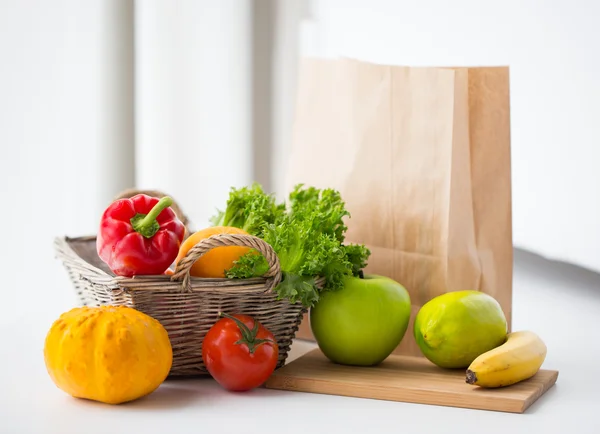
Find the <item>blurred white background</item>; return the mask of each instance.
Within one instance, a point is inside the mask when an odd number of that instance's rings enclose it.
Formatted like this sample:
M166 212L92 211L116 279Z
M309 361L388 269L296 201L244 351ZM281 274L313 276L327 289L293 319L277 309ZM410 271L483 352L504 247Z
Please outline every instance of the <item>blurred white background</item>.
M281 195L293 116L298 59L304 55L341 56L406 65L510 65L511 73L514 244L519 248L600 271L600 196L599 192L600 84L595 76L600 64L600 3L589 0L456 1L260 0L179 1L155 0L52 0L1 0L0 5L0 125L2 209L2 260L8 275L3 302L13 305L29 302L32 309L52 316L76 302L61 265L53 259L52 240L57 235L77 236L95 233L100 213L116 194L131 186L160 189L176 197L196 226L203 226L216 207L223 206L229 188L257 181ZM0 322L22 315L22 309L13 309ZM64 289L45 283L63 281Z

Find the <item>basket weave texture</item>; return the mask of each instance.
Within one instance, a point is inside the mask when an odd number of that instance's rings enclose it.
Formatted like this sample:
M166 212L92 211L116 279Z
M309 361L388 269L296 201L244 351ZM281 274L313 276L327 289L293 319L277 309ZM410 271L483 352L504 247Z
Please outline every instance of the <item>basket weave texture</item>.
M125 305L136 309L158 320L167 329L173 350L173 364L169 376L192 376L209 374L202 360L202 343L205 335L218 319L219 312L247 314L255 318L274 334L279 350L278 368L284 365L293 340L307 309L300 303L293 304L286 300L279 300L274 290L281 278L279 260L271 246L261 239L250 235L219 234L203 240L193 247L177 265L173 275L135 276L131 278L114 275L99 258L96 251L96 236L74 238L60 237L55 239L54 247L57 256L62 262L76 291L80 304L89 306L110 305ZM200 278L189 276L190 268L197 259L212 249L224 246L244 246L253 248L265 256L270 266L264 276L250 279Z

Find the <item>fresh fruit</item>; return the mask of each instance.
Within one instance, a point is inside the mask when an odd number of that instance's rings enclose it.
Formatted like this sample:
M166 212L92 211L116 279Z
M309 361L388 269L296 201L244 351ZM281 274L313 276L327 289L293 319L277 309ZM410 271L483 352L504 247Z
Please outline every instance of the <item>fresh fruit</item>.
M74 397L92 400L110 404L119 404L140 398L153 392L166 378L172 366L172 349L167 332L159 322L146 314L125 306L102 306L98 307L78 307L62 314L52 325L46 337L44 348L44 358L48 373L57 387Z
M224 278L226 270L230 269L234 264L234 262L251 250L249 247L237 246L222 246L211 250L195 261L190 270L190 275L198 277ZM213 226L197 231L188 237L181 246L175 261L177 263L183 259L190 249L203 240L217 234L248 234L245 230L234 227L226 226Z
M324 292L318 302L310 311L310 327L321 351L332 361L339 364L365 366L377 365L387 358L402 340L408 327L411 311L411 304L408 292L402 285L390 278L376 275L365 275L364 278L356 277L346 277L342 289Z
M202 350L203 361L209 373L223 387L232 391L246 391L262 385L270 376L276 368L279 354L278 346L273 334L255 319L247 315L229 315L222 312L221 317L208 331L203 341Z
M414 335L417 343L424 356L436 365L446 368L466 368L478 356L504 343L507 335L507 322L504 314L498 302L490 295L477 291L465 290L445 293L432 299L422 306L415 318L414 327Z
M493 388L511 385L530 378L536 374L544 362L548 348L538 335L530 331L518 331L509 334L505 343L479 356L471 363L466 372L466 383L488 388Z

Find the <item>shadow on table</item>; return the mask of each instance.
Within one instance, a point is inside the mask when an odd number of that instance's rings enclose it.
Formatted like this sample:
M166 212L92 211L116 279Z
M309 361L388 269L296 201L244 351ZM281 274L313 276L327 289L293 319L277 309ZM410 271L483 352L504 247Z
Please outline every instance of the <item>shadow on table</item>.
M207 387L201 383L208 383L201 379L193 379L186 382L179 382L169 381L162 384L159 388L149 395L141 399L124 404L129 408L136 410L167 410L175 408L181 408L193 405L203 404L207 401L214 400L214 395L206 392Z
M214 405L227 397L218 393L214 393L210 378L195 378L183 381L173 380L168 380L152 393L142 398L110 407L114 409L121 409L129 411L166 410L170 410L176 408L180 409L185 407L201 405L206 406ZM90 400L83 399L79 401L83 405L106 407L107 404Z

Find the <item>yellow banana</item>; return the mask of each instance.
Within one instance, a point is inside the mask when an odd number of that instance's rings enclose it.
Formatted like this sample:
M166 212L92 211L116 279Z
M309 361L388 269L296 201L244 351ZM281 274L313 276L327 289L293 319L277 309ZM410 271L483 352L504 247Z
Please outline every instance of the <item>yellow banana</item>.
M466 383L490 388L507 386L528 379L537 373L546 357L547 347L537 334L530 331L519 331L508 334L505 343L493 349L482 354L473 361L466 371Z

